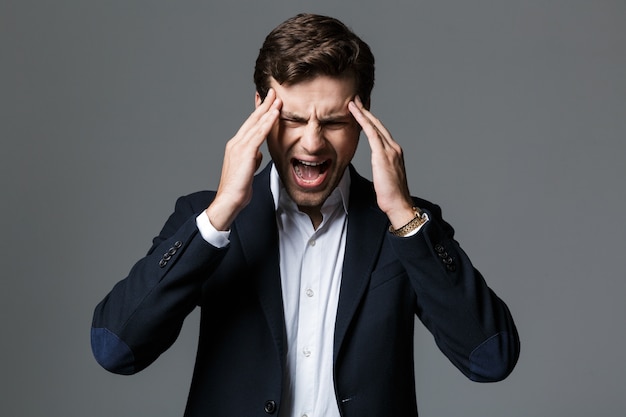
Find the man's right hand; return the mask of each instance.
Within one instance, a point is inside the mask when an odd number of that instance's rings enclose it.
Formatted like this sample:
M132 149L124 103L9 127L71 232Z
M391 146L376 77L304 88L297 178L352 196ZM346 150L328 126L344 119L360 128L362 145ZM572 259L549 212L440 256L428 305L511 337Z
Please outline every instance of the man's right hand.
M260 147L276 122L280 113L282 102L277 98L274 90L270 89L265 99L255 110L243 124L237 133L226 145L220 181L215 199L205 212L214 228L222 231L229 230L231 224L242 209L252 200L252 183L254 175L260 165L262 158Z

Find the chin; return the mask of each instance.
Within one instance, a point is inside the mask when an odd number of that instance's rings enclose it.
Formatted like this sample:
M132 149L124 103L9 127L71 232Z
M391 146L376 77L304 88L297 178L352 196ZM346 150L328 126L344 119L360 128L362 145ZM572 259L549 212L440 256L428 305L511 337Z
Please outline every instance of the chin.
M319 208L323 205L327 198L330 193L325 190L313 194L298 192L288 191L290 196L295 203L298 207Z

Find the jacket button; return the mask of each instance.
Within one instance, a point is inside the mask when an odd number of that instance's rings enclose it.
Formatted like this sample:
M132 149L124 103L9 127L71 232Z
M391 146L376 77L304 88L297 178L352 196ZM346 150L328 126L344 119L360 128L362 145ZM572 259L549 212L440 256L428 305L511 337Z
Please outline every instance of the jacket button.
M264 406L264 411L269 414L273 414L276 410L276 405L275 401L271 400L267 400Z
M161 259L159 263L159 265L162 269L163 268L167 265L167 261L163 259Z
M180 249L178 248L182 247L183 243L180 241L176 241L173 246L175 247L173 248Z
M436 244L434 247L435 251L440 254L440 253L444 252L444 247L440 244Z

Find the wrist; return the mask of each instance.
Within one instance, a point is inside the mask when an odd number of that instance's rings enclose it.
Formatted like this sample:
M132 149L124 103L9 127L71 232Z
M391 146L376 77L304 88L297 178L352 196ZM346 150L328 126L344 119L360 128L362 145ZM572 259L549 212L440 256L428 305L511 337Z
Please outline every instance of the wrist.
M220 204L218 200L214 200L204 212L212 226L218 231L228 231L238 212L228 207L225 207Z
M415 207L413 207L412 202L410 203L402 204L401 206L397 206L392 210L388 210L386 213L391 225L393 229L398 229L405 225L412 220L415 216Z
M428 221L428 217L422 210L417 207L412 207L413 217L406 223L400 227L395 229L393 225L389 225L389 232L395 236L404 237L414 233L418 230Z

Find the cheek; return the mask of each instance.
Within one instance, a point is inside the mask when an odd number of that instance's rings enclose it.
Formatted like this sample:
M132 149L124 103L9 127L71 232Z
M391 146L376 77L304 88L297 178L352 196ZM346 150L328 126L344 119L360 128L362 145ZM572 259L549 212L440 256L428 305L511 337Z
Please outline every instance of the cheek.
M268 135L266 141L269 153L274 161L284 157L287 154L290 147L291 140L290 137L290 129L283 127L279 124L276 124L272 129Z
M347 160L351 160L355 153L358 145L359 140L359 136L358 132L352 132L349 134L344 134L339 138L334 141L334 148L337 155L339 159Z

